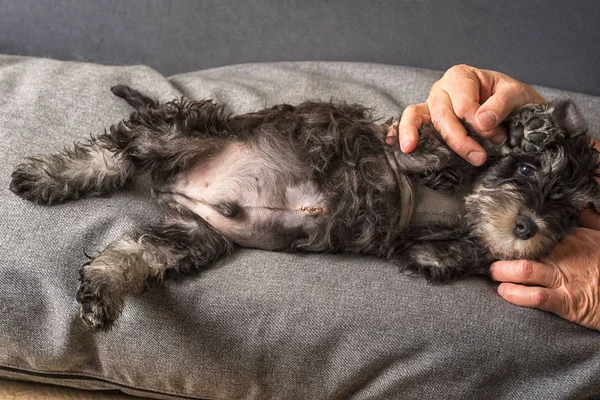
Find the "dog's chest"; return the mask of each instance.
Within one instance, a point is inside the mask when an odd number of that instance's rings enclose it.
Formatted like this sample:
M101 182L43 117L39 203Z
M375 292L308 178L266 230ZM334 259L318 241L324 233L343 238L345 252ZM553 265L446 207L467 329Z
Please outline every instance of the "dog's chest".
M231 142L221 152L212 158L200 160L189 170L181 174L168 196L162 196L163 200L177 203L195 213L237 244L246 247L255 247L267 249L285 249L300 237L328 212L325 197L316 184L304 175L301 162L290 155L274 156L274 152L264 148L249 146L239 142Z

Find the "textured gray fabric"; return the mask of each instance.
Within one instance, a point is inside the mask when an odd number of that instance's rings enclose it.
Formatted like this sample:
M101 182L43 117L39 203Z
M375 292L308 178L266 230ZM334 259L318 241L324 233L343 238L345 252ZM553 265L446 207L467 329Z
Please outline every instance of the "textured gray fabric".
M121 64L141 63L152 66L165 75L245 62L308 60L363 61L414 66L444 70L457 63L470 63L479 67L502 71L518 79L534 83L592 94L600 96L600 53L597 46L600 41L600 1L530 0L464 0L460 1L410 0L347 1L343 0L306 0L299 2L272 0L230 0L208 1L186 0L52 0L3 0L0 4L0 52L71 60Z
M4 376L96 389L112 388L159 398L249 398L253 399L384 398L420 399L455 398L582 398L600 394L600 334L540 311L512 306L498 296L492 283L484 279L470 279L446 285L428 285L423 279L402 274L385 261L342 255L302 255L243 250L221 261L211 271L169 283L128 300L123 315L112 332L94 335L82 328L75 299L78 266L87 260L84 254L99 250L135 225L157 217L153 202L133 191L51 207L37 206L21 200L7 190L11 169L23 156L57 149L126 117L131 109L107 89L112 85L123 82L165 101L181 94L194 98L210 97L229 103L233 112L247 111L276 103L335 97L375 107L380 116L398 115L405 105L423 100L439 72L373 64L325 63L252 64L221 68L166 78L146 67L115 67L0 56L0 140L3 156L0 165L0 284L0 374ZM580 105L596 132L600 129L600 98L569 93ZM557 96L565 92L540 89L544 95Z

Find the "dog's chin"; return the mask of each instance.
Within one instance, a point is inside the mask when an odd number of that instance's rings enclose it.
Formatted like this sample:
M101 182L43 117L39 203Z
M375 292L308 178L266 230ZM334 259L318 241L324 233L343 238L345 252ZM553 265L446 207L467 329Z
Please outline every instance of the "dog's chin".
M556 244L556 242L541 234L537 234L532 238L525 240L513 236L499 240L497 235L496 240L481 240L488 248L495 259L506 260L522 259L537 260L549 254Z
M512 259L538 259L548 254L557 243L558 239L551 225L537 214L530 210L522 207L524 200L515 195L514 191L503 193L503 201L504 207L500 208L489 201L484 202L480 201L476 204L470 204L473 209L478 206L474 215L478 217L473 219L473 232L478 239L490 252L495 259L507 260ZM527 239L522 239L518 237L515 231L520 216L525 216L529 218L537 231L533 236Z

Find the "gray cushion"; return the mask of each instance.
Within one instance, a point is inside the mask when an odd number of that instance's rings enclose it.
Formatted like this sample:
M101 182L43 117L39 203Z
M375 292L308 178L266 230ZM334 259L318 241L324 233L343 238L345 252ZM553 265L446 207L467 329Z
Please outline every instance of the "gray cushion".
M516 307L502 300L495 292L495 285L486 279L468 279L445 285L430 285L420 278L402 274L385 261L342 255L298 255L244 249L217 263L213 269L149 289L142 295L128 299L124 313L112 331L95 335L82 327L75 298L78 267L87 260L84 252L93 254L137 225L159 217L153 202L132 189L107 198L88 199L52 207L38 206L17 198L7 189L12 168L22 157L39 152L55 151L126 117L132 109L108 90L110 86L122 82L164 101L181 95L227 102L232 112L250 111L280 102L297 103L306 99L328 99L333 97L374 107L380 117L397 116L407 104L423 101L438 72L386 65L343 63L290 63L238 65L166 78L146 66L118 67L0 56L0 134L3 156L0 166L0 216L0 376L94 389L115 389L156 398L485 398L561 398L600 395L600 334L541 311ZM539 88L548 98L567 94L578 102L596 132L600 126L600 98Z

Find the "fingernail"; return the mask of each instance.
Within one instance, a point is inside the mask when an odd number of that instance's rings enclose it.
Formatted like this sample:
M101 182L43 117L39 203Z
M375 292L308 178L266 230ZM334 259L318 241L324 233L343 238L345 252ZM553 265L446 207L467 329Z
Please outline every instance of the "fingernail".
M477 166L479 166L483 164L485 159L485 155L483 153L474 151L470 152L467 156L468 160L473 164Z
M478 114L478 118L481 124L485 127L489 128L493 128L496 124L497 119L495 115L495 114L490 111L485 111L483 112Z
M411 142L409 137L404 136L400 138L400 147L403 152L406 152L406 149L410 146Z
M499 145L503 143L505 139L505 135L503 134L498 134L488 139L494 144Z
M500 296L503 296L505 288L504 285L499 285L497 291Z

